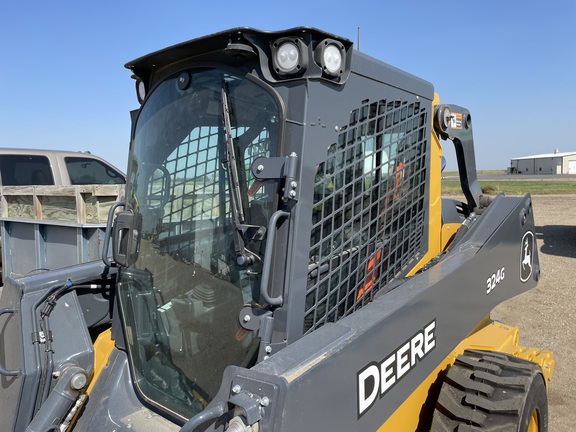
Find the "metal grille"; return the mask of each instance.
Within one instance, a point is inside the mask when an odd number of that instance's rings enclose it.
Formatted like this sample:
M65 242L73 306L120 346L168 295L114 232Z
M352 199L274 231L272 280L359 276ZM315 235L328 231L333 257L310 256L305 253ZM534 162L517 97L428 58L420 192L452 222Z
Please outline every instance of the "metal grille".
M425 206L428 143L427 134L429 120L426 109L417 102L379 100L373 103L368 102L351 113L349 125L342 128L337 142L329 148L327 160L317 167L314 197L313 224L305 312L304 333L310 332L328 322L335 322L372 300L375 294L396 278L403 277L425 252L427 241L424 235L427 218Z

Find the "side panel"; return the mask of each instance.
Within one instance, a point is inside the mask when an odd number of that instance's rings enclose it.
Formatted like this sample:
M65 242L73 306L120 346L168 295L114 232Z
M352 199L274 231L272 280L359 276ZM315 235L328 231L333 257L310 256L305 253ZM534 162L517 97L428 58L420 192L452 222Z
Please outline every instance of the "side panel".
M285 304L274 312L276 322L286 313L286 334L277 335L277 340L291 343L327 322L334 322L371 300L372 296L394 278L402 278L426 255L433 256L439 253L435 245L432 251L428 243L435 225L428 225L430 186L430 157L437 158L435 166L440 164L439 146L430 142L433 87L386 65L372 63L360 56L347 82L339 91L322 82L307 82L305 98L297 87L282 95L290 109L296 101L295 94L304 99L299 120L300 126L290 125L297 133L288 136L288 152L294 150L299 156L300 185L298 203L291 211L288 264L284 281L275 280L275 287L286 286ZM404 89L413 89L421 93L412 93ZM275 327L283 330L283 326L275 323ZM429 150L435 145L434 154Z
M538 261L535 248L526 250L517 240L533 237L534 229L529 197L513 198L500 196L491 204L464 238L445 259L429 270L413 277L403 284L336 324L328 324L249 370L234 369L237 376L222 385L221 392L235 385L247 385L252 379L276 383L279 390L285 384L286 391L273 396L281 405L270 406L270 410L280 410L273 418L262 420L263 430L285 431L302 430L377 430L468 335L496 304L535 286L538 275ZM502 267L506 272L489 291L487 282ZM523 269L523 261L532 268L528 278Z
M0 405L3 411L2 420L5 427L9 430L15 430L16 422L19 411L26 411L25 405L21 407L21 396L25 384L29 386L23 374L24 369L21 333L21 315L18 307L21 293L15 286L2 286L2 293L0 299L0 306L2 309L0 317L0 365L5 369L11 372L16 372L15 376L0 375ZM8 312L9 308L17 312Z
M78 283L83 283L101 278L104 266L96 264L85 264L57 271L43 273L32 277L17 279L7 278L3 288L0 300L0 310L5 311L9 308L17 312L0 315L0 364L16 376L8 376L4 370L0 375L0 404L4 413L3 419L9 430L16 432L24 431L36 415L35 423L49 429L54 421L59 421L56 414L34 410L42 406L56 406L65 413L74 403L73 399L63 403L66 396L53 391L60 375L70 377L65 373L72 365L87 376L91 375L93 367L93 347L81 306L74 291L66 291L61 293L52 305L53 309L48 311L46 300L48 296L66 284L69 279ZM41 311L45 312L44 327L40 325Z
M158 432L176 432L180 430L180 426L157 414L145 407L134 391L134 384L131 377L128 364L128 359L124 351L113 349L105 366L101 371L97 380L90 386L90 395L82 410L82 412L74 426L74 432L106 432L114 430L153 431Z

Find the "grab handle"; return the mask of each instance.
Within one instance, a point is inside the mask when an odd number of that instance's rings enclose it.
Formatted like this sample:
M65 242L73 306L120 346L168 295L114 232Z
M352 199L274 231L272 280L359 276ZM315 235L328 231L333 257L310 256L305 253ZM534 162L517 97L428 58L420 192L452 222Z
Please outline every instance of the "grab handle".
M4 366L0 364L0 375L9 376L20 376L22 373L21 369L11 370L4 368ZM5 314L13 314L18 312L18 308L4 308L0 309L0 316L4 315Z
M115 212L118 207L125 207L126 203L121 201L122 202L117 202L112 205L109 210L108 215L105 235L102 250L102 254L101 258L104 263L107 267L112 267L113 265L108 256L108 251L110 243L112 232L113 224L113 220Z
M268 225L265 254L263 265L260 290L261 295L268 304L272 306L278 306L282 305L283 301L282 295L275 297L270 297L268 291L268 287L270 275L270 268L272 263L273 249L276 233L276 225L281 218L287 218L291 215L289 212L278 210L272 216Z

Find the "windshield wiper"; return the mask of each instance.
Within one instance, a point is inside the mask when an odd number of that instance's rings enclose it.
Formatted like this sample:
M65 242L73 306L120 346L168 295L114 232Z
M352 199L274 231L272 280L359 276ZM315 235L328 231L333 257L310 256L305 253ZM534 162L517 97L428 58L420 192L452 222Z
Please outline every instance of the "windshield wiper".
M261 226L247 225L245 218L236 158L230 116L230 107L228 93L227 84L223 79L221 91L226 154L222 161L227 171L227 178L230 191L230 202L232 214L232 220L234 228L233 238L237 264L241 266L248 266L258 260L258 256L245 248L244 239L245 237L251 240L262 240L266 232L266 228Z

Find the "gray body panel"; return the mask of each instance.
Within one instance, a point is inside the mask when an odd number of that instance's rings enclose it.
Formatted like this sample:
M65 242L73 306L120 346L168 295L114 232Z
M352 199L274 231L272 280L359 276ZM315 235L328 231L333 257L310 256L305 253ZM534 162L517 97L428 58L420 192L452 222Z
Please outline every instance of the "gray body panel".
M273 402L262 411L261 430L287 431L306 430L375 430L392 414L419 385L498 303L535 286L537 277L538 257L533 257L534 276L525 283L519 284L522 253L514 239L534 230L531 212L525 224L521 225L521 214L531 206L529 197L520 198L500 196L483 214L460 244L438 264L427 271L413 277L392 291L381 296L359 311L334 324L329 324L296 342L249 370L230 368L221 388L220 396L226 399L231 388L237 384L251 392L253 388L266 388L260 383L271 383L276 390L269 393L256 394L258 398L267 397ZM429 354L419 361L394 385L393 390L376 399L372 407L359 416L357 403L358 391L357 373L371 363L380 363L433 320L435 320L435 347ZM506 267L506 278L489 294L485 293L488 270Z
M179 426L142 405L134 390L134 385L131 377L126 353L115 348L92 391L90 397L83 407L83 412L74 427L74 432L122 431L126 430L138 431L174 432L180 430Z
M2 367L14 372L15 376L0 376L1 383L0 402L5 414L4 419L10 430L17 432L25 430L32 418L36 399L39 391L41 371L49 369L44 360L46 344L37 342L39 329L39 315L44 306L44 301L48 295L64 285L69 278L78 283L90 282L102 276L104 268L101 263L96 262L44 273L27 278L15 279L7 278L0 299L1 311L12 309L14 313L0 315L0 339L2 348L0 352L0 363ZM58 298L48 318L52 340L53 362L52 370L56 373L61 372L72 365L81 369L88 375L92 374L94 351L82 309L75 291L67 291ZM53 389L58 381L51 375L47 377L47 395L51 394L48 389ZM52 419L45 418L49 423Z
M279 232L277 243L278 257L272 261L282 270L274 272L277 276L271 284L276 295L284 294L285 302L283 307L275 311L275 318L282 318L284 313L290 314L285 324L278 325L281 330L280 334L275 333L272 340L273 351L302 338L303 305L308 276L310 238L314 200L314 185L318 165L327 161L329 147L338 141L339 136L349 123L352 112L362 106L382 100L400 100L410 103L418 102L431 113L433 88L431 84L400 70L355 51L353 56L351 73L344 87L335 91L334 85L318 81L307 81L302 87L288 83L286 87L274 86L284 101L287 112L284 155L297 152L299 157L297 205L290 209L290 228ZM422 237L425 244L428 235L427 230ZM427 189L423 195L429 195ZM288 250L288 256L283 252Z

